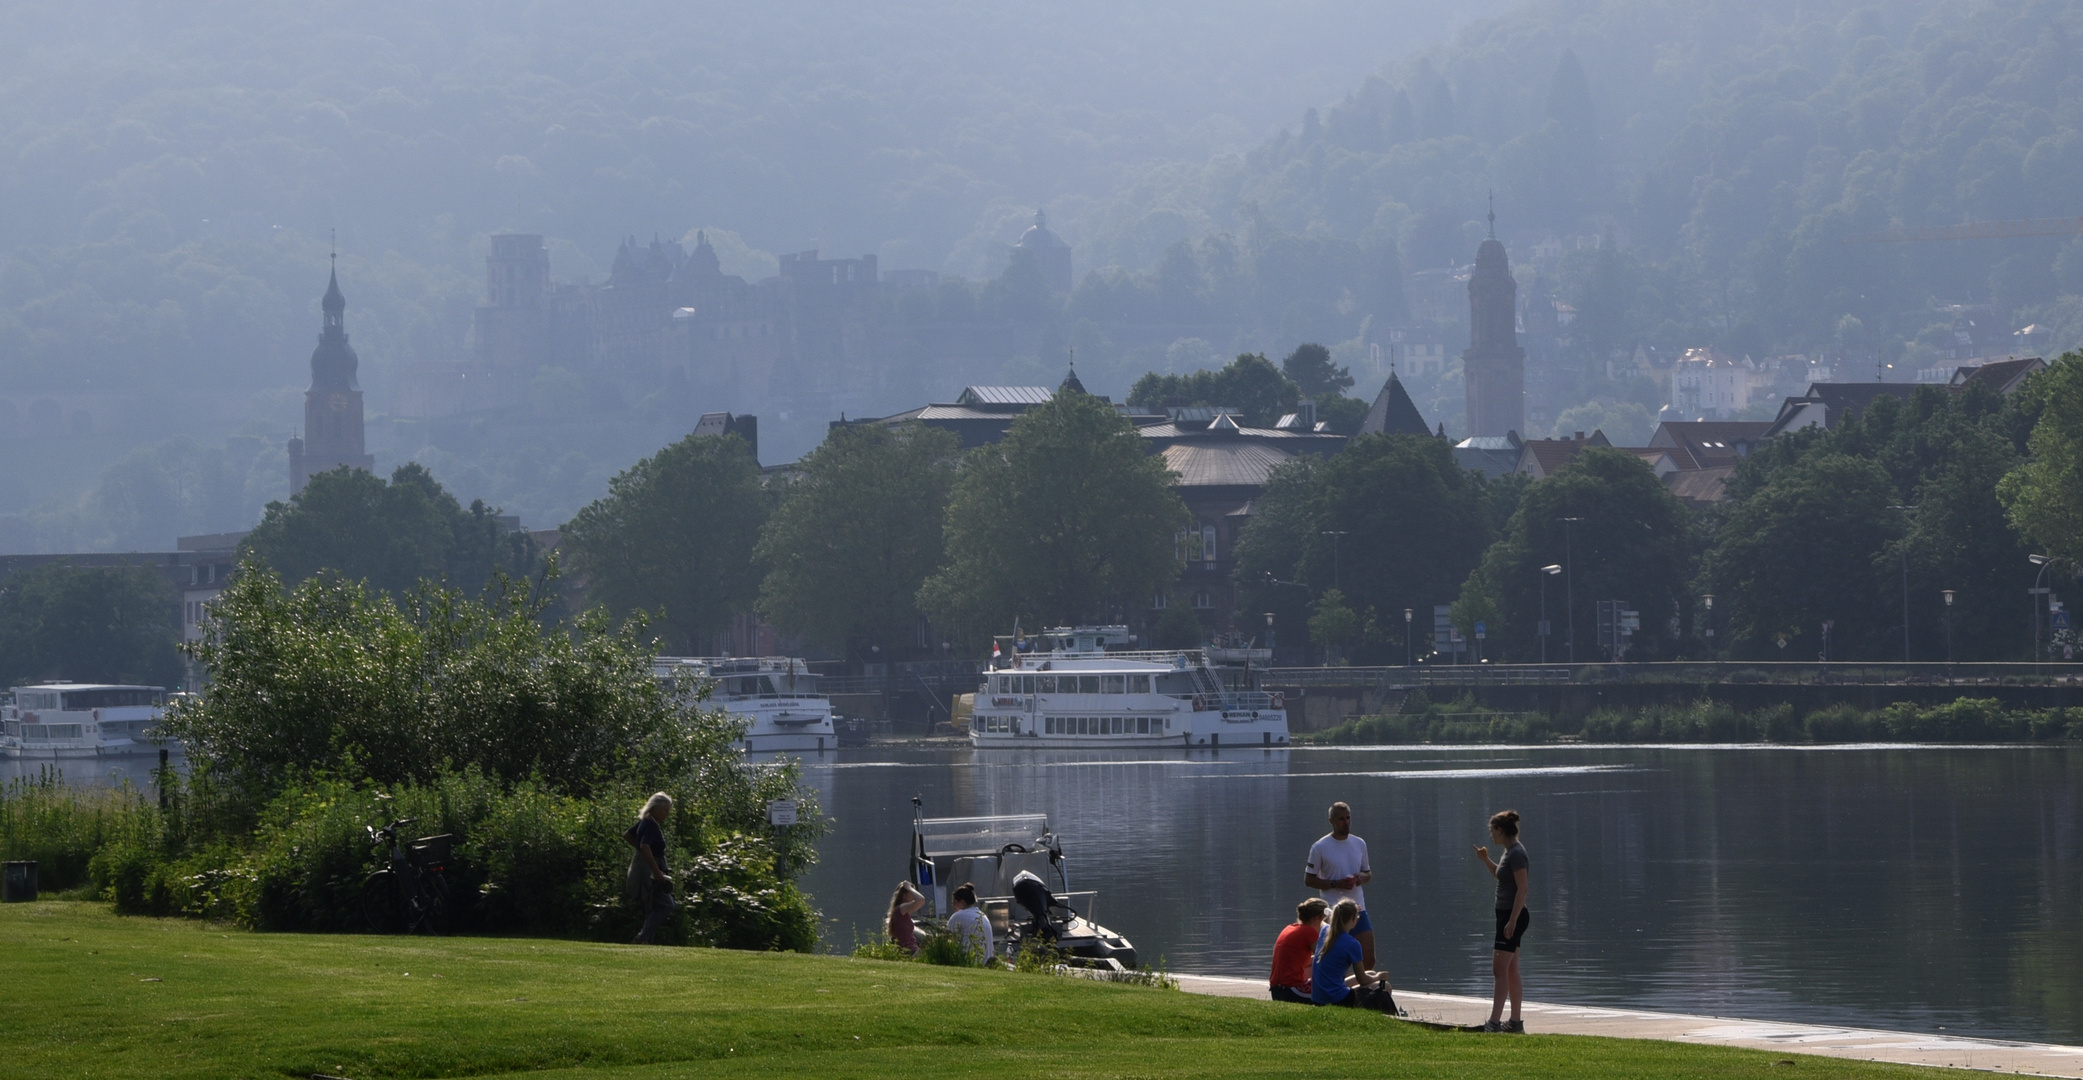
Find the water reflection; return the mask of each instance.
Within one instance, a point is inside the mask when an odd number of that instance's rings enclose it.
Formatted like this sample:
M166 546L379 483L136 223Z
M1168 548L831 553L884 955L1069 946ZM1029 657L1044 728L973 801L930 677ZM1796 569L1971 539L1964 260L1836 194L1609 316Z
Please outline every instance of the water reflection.
M1302 862L1334 798L1354 804L1355 831L1369 840L1376 877L1367 890L1381 954L1402 985L1487 995L1491 882L1472 855L1491 810L1520 809L1533 859L1535 921L1526 956L1530 996L1552 1000L2083 1042L2083 945L2067 924L2083 906L2083 750L2072 748L1885 748L1599 747L1231 751L1168 758L1137 752L849 751L805 766L836 823L806 884L834 925L827 939L836 949L875 929L882 903L904 868L912 794L935 816L1045 811L1065 840L1075 887L1101 890L1099 918L1178 970L1262 977L1273 937L1303 895Z

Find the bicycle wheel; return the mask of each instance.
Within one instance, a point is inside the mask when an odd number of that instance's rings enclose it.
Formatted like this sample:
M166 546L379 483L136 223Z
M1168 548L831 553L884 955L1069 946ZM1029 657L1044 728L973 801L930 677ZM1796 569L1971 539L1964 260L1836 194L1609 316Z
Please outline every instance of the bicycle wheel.
M422 933L435 936L446 936L449 930L450 916L448 908L449 889L444 876L438 873L429 873L422 876L419 898L420 913L419 928Z
M400 879L394 871L382 870L371 874L365 881L362 892L362 904L364 916L371 931L382 934L402 934L407 925L400 894Z

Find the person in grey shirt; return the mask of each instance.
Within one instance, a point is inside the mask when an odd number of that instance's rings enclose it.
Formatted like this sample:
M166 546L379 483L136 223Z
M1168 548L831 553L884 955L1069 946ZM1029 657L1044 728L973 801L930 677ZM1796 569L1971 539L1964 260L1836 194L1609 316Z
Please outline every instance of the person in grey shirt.
M1491 1016L1483 1026L1484 1031L1523 1033L1523 987L1518 952L1531 919L1528 907L1529 856L1519 838L1519 813L1508 810L1493 814L1489 820L1490 840L1506 850L1493 863L1487 845L1476 845L1476 854L1497 882L1495 905L1496 929L1493 944L1493 1006ZM1502 1018L1507 997L1510 1003L1510 1019Z

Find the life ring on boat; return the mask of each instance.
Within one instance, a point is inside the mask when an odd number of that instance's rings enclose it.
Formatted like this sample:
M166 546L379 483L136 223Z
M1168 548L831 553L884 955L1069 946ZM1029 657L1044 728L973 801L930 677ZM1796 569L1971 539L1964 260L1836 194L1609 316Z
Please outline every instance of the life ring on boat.
M1271 708L1274 710L1284 710L1284 692L1272 692L1270 695Z
M1208 707L1208 703L1205 695L1201 694L1197 694L1193 697L1192 704L1193 711L1206 711Z

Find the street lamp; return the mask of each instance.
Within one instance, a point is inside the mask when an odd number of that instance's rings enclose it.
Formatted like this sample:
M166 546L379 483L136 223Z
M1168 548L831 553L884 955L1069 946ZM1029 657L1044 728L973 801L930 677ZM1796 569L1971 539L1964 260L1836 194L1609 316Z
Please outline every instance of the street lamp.
M2030 554L2027 559L2031 564L2041 567L2034 586L2029 592L2034 643L2033 648L2036 676L2040 673L2039 665L2041 661L2039 598L2048 593L2048 589L2042 585L2046 574L2054 562L2050 556L2039 554Z
M1275 613L1269 611L1263 613L1266 626L1267 647L1270 655L1275 646L1274 631L1274 623ZM1271 666L1270 658L1267 665Z
M1348 532L1340 530L1322 530L1320 534L1332 537L1334 544L1334 589L1339 587L1339 540Z
M1558 564L1551 564L1540 568L1540 592L1541 614L1539 624L1539 634L1541 642L1541 662L1544 666L1548 661L1546 649L1550 632L1550 625L1547 615L1545 603L1545 589L1548 578L1561 572L1563 568Z
M1906 532L1901 545L1901 568L1903 624L1904 664L1911 663L1909 599L1907 567L1908 533ZM1918 508L1913 505L1891 505L1890 509L1902 512L1906 515Z
M1710 660L1716 659L1713 646L1714 630L1712 612L1715 598L1713 594L1703 594L1702 598L1705 612L1705 624L1704 633L1709 654Z
M1953 607L1955 599L1956 591L1951 589L1942 590L1945 609L1945 621L1947 656L1947 662L1949 666L1949 677L1954 660L1952 637Z
M1406 626L1405 638L1406 650L1406 668L1412 666L1413 662L1411 631L1413 612L1413 608L1407 607L1403 611L1403 615Z
M1567 645L1570 664L1575 664L1574 643L1573 563L1572 526L1582 521L1582 517L1561 517L1560 521L1565 524L1566 554L1565 562L1566 570L1566 613Z

